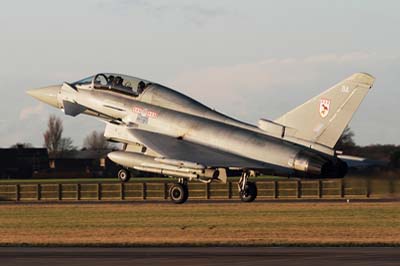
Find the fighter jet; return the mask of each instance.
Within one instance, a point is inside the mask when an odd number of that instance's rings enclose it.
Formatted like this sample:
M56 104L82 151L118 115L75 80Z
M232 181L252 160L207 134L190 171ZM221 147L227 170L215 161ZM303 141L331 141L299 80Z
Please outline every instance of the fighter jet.
M39 100L62 110L66 115L73 116L84 114L99 118L105 122L105 137L111 141L123 143L123 150L110 152L107 157L122 167L117 176L121 182L127 182L130 178L133 169L177 178L177 182L172 185L169 191L171 200L175 203L184 203L189 197L188 181L208 182L227 182L227 170L234 169L242 172L238 185L240 199L245 202L252 202L257 196L257 188L254 182L248 181L251 175L266 174L302 178L343 178L347 171L347 163L340 159L334 147L358 107L374 83L374 77L365 73L356 73L294 109L274 120L260 119L256 125L245 123L218 112L177 91L157 83L134 77L119 74L101 73L75 82L29 90L28 94Z

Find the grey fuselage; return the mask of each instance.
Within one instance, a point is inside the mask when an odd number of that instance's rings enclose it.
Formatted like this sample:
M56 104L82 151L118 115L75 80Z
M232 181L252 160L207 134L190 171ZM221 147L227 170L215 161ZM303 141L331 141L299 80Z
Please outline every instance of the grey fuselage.
M231 165L231 167L257 169L268 173L280 175L298 175L302 176L323 174L320 169L314 172L312 168L314 164L320 164L321 168L325 163L337 160L336 158L321 153L300 145L272 136L255 126L244 123L228 117L209 108L192 99L173 90L157 84L150 84L140 96L135 97L110 90L102 89L80 88L71 100L88 109L87 114L110 118L145 131L152 132L195 143L250 159L252 163L248 166L240 165ZM61 109L64 98L60 92L58 102Z

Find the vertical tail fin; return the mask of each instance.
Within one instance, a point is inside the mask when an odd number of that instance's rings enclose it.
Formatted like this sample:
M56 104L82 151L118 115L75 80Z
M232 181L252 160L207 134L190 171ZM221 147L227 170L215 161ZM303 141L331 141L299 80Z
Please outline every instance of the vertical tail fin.
M372 86L374 82L375 78L367 73L356 73L317 96L280 117L274 122L296 129L294 137L305 140L317 143L333 148L351 119L353 115Z

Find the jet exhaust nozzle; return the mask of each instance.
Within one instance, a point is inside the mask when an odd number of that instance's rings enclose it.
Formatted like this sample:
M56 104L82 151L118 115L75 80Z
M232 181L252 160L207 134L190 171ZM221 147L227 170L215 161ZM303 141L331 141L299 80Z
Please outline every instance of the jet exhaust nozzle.
M330 160L318 155L311 154L307 152L302 151L298 153L293 161L292 167L302 175L307 177L320 178L342 178L346 175L347 171L347 164L341 160L337 158Z

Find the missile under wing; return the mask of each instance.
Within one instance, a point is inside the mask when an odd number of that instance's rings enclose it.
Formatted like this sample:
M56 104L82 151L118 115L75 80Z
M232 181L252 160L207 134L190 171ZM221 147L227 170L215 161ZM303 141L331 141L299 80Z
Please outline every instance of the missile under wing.
M121 166L118 176L124 183L130 179L130 170L134 169L177 177L179 182L170 188L170 198L177 203L184 203L189 195L187 181L214 182L212 181L226 182L227 177L226 172L230 169L239 169L243 172L238 187L241 199L245 201L253 201L257 195L256 184L247 180L250 174L263 173L296 177L319 178L341 178L346 174L347 166L336 154L333 148L345 128L363 99L373 84L375 78L365 73L357 73L275 120L260 119L258 126L242 122L215 111L185 95L165 86L139 78L117 74L101 73L76 82L27 91L30 95L38 99L64 111L65 115L76 116L82 114L98 117L106 122L105 137L113 141L124 143L124 150L110 153L109 158Z

